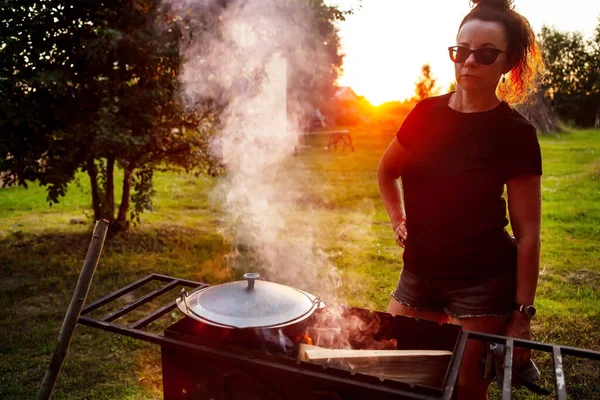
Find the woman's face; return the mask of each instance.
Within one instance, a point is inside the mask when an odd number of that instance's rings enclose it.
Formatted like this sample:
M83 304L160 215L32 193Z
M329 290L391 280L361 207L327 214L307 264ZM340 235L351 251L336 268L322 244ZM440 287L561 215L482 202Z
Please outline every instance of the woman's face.
M495 92L499 80L502 74L508 72L508 62L506 53L500 53L495 61L490 65L482 65L477 62L472 52L467 59L461 63L455 63L455 74L458 85L465 91L483 91L488 90ZM468 48L472 50L483 48L493 48L505 51L507 50L507 43L505 31L503 27L500 23L477 20L469 20L460 29L457 36L457 45Z

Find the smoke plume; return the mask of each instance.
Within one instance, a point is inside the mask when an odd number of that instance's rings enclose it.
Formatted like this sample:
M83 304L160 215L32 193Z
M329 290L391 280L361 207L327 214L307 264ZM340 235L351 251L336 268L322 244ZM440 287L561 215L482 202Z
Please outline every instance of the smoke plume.
M242 1L204 0L166 0L169 12L184 21L192 15L202 16L202 22L195 21L198 26L207 26L198 33L189 34L181 50L184 64L180 77L183 88L182 98L191 108L208 98L223 106L220 116L220 131L211 142L211 152L222 162L226 169L212 195L222 211L221 229L224 236L232 245L231 265L242 270L258 270L266 279L302 288L326 297L334 293L339 281L338 273L319 246L306 190L311 181L310 172L294 154L297 150L301 133L299 127L300 112L307 109L302 82L297 82L296 77L316 77L328 73L323 68L331 68L324 50L322 37L315 35L318 18L307 2L262 0Z

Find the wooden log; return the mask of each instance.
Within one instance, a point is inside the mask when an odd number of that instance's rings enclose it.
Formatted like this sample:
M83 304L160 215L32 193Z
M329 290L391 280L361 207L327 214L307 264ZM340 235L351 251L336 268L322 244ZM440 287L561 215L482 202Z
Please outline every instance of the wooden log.
M366 358L370 359L375 358L381 360L393 357L422 357L426 358L444 356L451 356L453 352L442 350L379 350L335 349L330 349L312 345L304 344L300 344L299 358L303 361L312 361L324 359L342 358L347 359L362 359Z
M377 376L382 378L396 380L411 384L417 384L440 388L452 355L451 351L433 350L364 350L330 349L303 344L299 347L298 360L348 370L354 372Z
M82 269L70 304L60 330L58 341L49 366L41 385L38 393L37 400L45 400L50 399L53 390L62 367L63 362L67 354L74 331L89 290L93 276L95 270L101 253L108 229L108 221L101 220L96 222L92 237Z

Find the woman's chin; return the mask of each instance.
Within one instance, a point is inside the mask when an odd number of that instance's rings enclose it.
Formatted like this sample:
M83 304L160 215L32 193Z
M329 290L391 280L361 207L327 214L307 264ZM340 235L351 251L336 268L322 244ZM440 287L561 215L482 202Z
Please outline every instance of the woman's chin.
M479 85L478 86L479 81L478 83L474 78L466 77L465 78L464 76L459 78L457 82L460 87L464 90L477 90Z
M476 82L475 83L473 79L464 78L460 78L462 79L458 82L458 86L464 91L471 92L479 92L489 90L491 88L481 84L481 82Z

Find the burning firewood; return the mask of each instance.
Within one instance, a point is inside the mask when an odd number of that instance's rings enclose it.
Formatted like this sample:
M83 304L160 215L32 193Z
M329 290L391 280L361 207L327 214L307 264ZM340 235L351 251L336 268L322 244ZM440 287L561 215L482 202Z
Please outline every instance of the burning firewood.
M298 360L348 370L354 372L377 376L382 378L396 380L411 384L418 384L435 387L440 387L452 355L451 351L433 350L364 350L342 349L329 349L305 344L301 344L299 349Z

